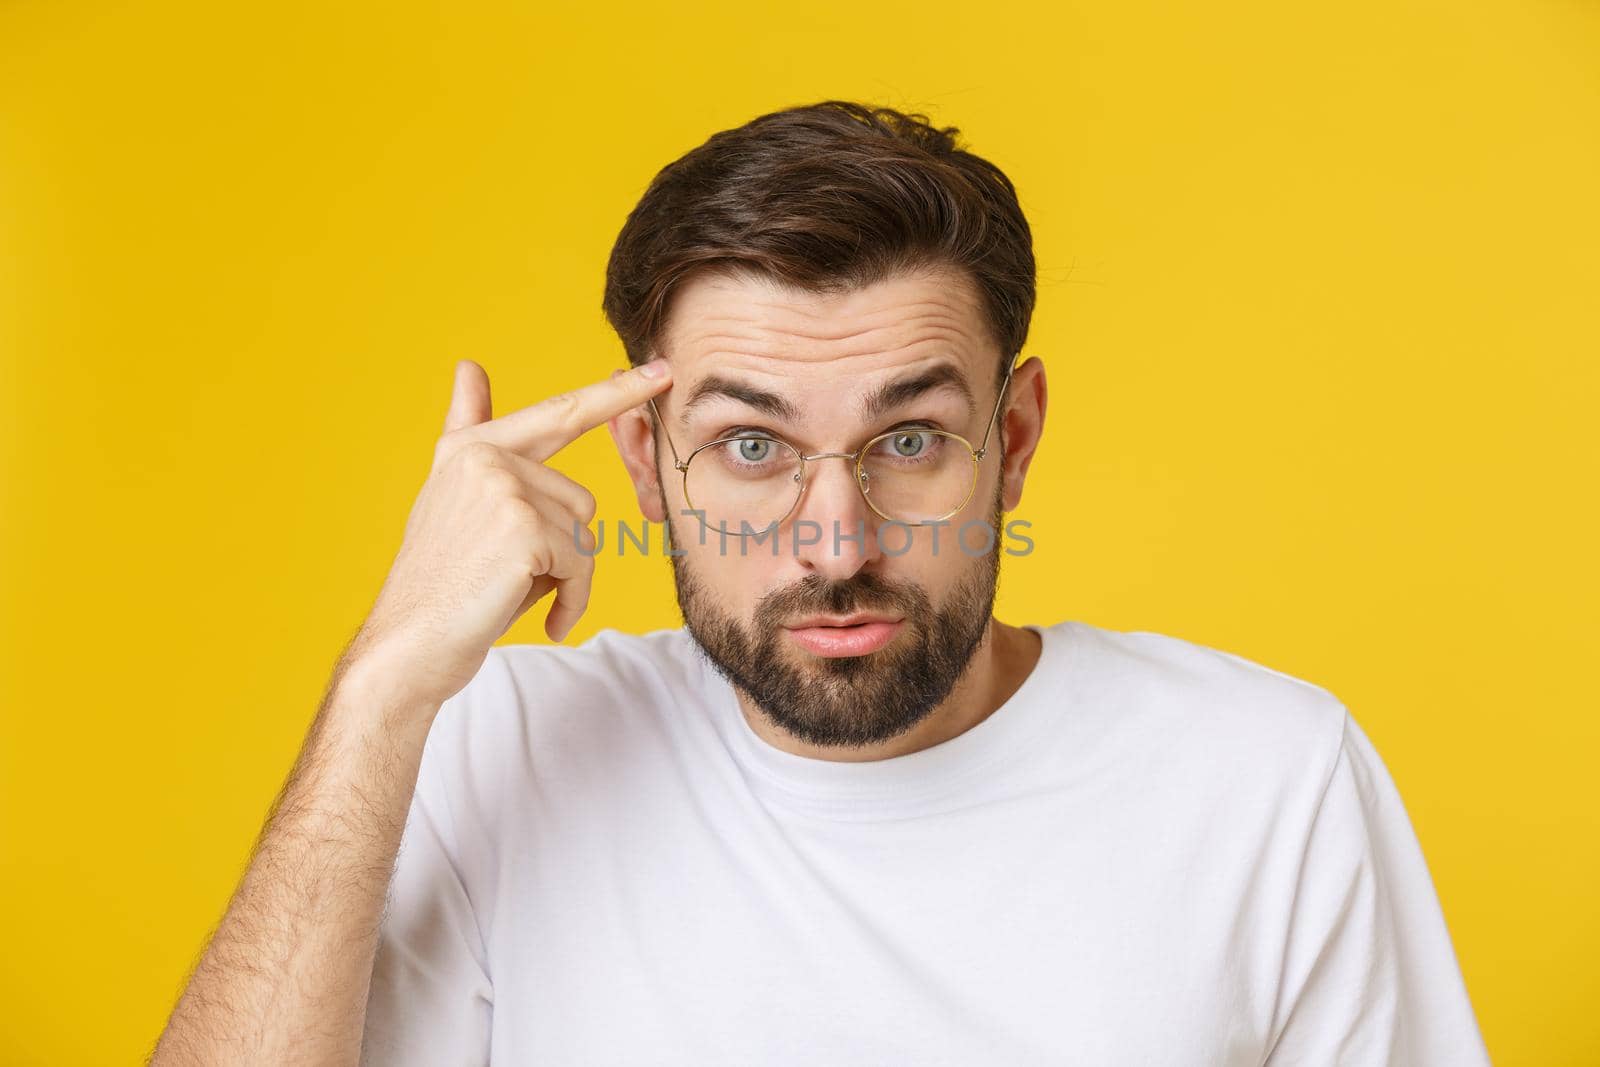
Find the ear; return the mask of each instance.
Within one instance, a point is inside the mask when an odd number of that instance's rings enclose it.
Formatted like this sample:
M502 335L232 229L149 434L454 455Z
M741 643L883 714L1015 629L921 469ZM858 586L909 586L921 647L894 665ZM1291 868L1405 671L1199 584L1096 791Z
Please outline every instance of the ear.
M1025 476L1038 447L1046 414L1047 390L1044 366L1039 358L1031 357L1013 371L1008 400L1000 419L1004 429L1005 450L1001 467L1004 480L1003 510L1010 512L1020 504Z
M641 405L614 416L607 421L607 426L634 487L641 513L651 522L662 523L665 519L653 438L654 421L647 405Z

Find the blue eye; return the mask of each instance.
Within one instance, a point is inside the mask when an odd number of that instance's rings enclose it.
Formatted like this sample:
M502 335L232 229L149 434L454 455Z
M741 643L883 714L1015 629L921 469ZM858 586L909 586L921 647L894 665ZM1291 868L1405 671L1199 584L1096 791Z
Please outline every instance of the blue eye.
M783 446L774 439L756 435L746 435L726 440L716 449L724 463L737 467L770 466L779 459Z
M897 456L904 458L914 458L924 450L928 443L928 435L915 431L901 431L890 438L887 443Z

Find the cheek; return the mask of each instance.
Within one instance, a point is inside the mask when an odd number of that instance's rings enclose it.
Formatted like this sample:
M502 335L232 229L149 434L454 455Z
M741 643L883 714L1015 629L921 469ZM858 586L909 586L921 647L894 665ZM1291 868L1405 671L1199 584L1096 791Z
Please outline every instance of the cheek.
M957 584L990 546L993 524L983 512L975 512L970 508L948 519L945 525L916 527L908 548L905 530L893 529L883 531L887 572L897 577L916 582L933 595Z
M964 558L955 547L954 538L948 530L941 534L938 556L934 556L927 546L919 545L916 555L910 552L896 560L885 572L895 581L916 586L936 604L942 603L948 590L956 584L963 569Z
M686 559L699 584L714 595L719 603L742 618L748 618L762 595L783 585L787 562L781 553L774 558L770 539L747 547L741 552L741 538L728 537L725 546L716 534L707 532L703 546L694 538L684 547ZM698 526L691 525L691 537ZM696 522L691 515L689 523Z

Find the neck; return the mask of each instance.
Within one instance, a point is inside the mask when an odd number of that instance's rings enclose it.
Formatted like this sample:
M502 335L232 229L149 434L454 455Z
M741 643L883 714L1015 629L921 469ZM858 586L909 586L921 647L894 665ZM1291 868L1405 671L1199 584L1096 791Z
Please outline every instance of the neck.
M775 747L803 757L840 761L874 761L904 755L937 745L978 725L1012 696L1035 667L1042 649L1039 635L1023 628L1005 625L992 617L968 667L945 700L908 732L874 745L845 748L816 745L801 741L774 726L741 690L737 692L740 708L752 731Z

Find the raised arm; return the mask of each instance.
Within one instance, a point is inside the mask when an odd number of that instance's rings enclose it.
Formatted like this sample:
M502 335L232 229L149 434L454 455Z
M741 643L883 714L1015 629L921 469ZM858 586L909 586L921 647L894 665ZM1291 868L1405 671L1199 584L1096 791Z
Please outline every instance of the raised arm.
M245 873L157 1043L152 1065L242 1063L357 1064L382 910L430 726L441 705L476 675L494 642L539 599L556 591L544 628L553 641L564 638L586 607L592 573L594 497L543 462L588 429L664 390L671 380L661 360L493 420L487 375L475 362L458 363L449 414L427 478L408 518L401 547L370 614L340 659L299 755L267 819Z

